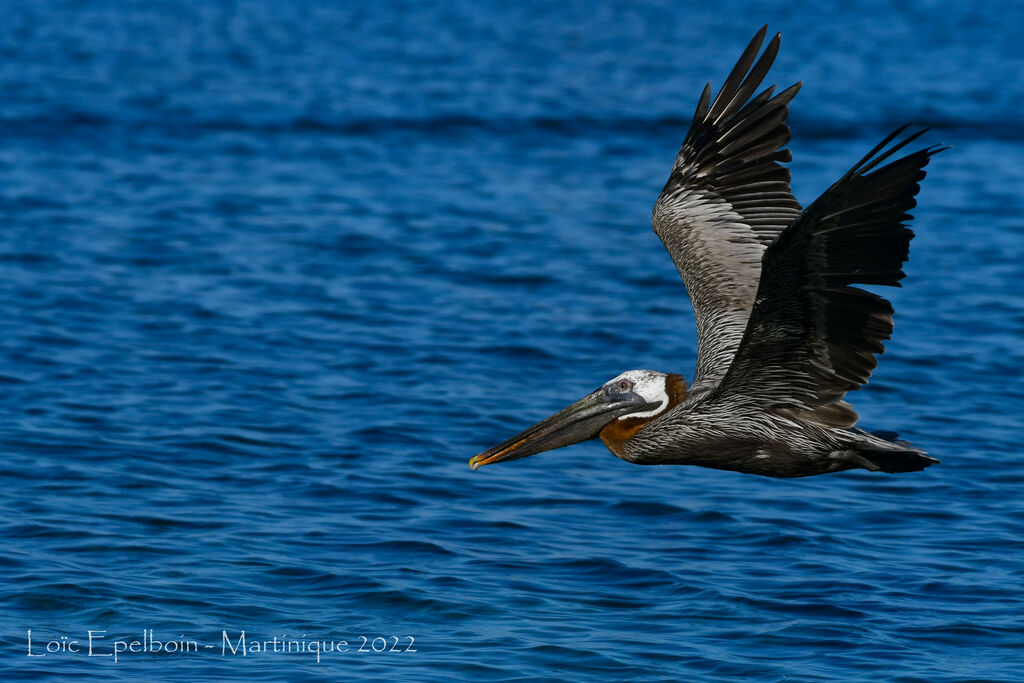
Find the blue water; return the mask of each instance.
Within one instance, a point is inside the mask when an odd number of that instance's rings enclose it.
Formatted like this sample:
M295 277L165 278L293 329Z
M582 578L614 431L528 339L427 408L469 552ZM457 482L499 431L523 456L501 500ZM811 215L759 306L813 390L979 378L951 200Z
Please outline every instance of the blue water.
M1024 412L1024 131L1023 10L1018 3L787 3L783 10L741 0L695 9L678 2L359 3L273 2L36 2L0 7L0 679L271 680L1024 681L1024 480L1019 443ZM921 192L905 288L889 292L898 312L895 336L868 388L852 396L867 428L896 430L944 461L925 472L895 477L856 472L786 482L702 469L628 466L595 442L471 473L466 459L632 367L693 372L696 339L690 308L672 265L649 226L650 213L705 80L719 84L754 31L765 21L785 34L773 81L807 83L792 107L794 191L806 204L888 131L909 120L936 128L926 141L954 145L933 161ZM225 633L236 647L243 628L248 640L346 641L344 653L222 653ZM107 654L150 631L157 641L195 641L200 651ZM28 629L35 654L77 638L80 651L28 657ZM84 653L88 630L96 632L94 658Z

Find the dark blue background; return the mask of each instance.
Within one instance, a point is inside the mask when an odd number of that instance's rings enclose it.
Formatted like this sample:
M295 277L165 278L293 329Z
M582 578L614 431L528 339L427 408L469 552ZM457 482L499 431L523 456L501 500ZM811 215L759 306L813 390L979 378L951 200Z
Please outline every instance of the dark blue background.
M1024 93L1019 3L765 3L449 2L265 2L31 2L0 5L0 663L4 680L71 676L110 679L580 680L1017 681L1024 679L1024 532L1020 456L1024 314ZM807 81L793 107L794 191L807 204L889 130L909 120L937 128L926 140L955 146L934 160L921 193L905 288L890 293L898 311L896 334L869 387L852 397L866 427L898 431L944 461L926 472L896 477L857 472L785 482L694 468L641 468L620 462L595 443L470 473L466 459L630 367L693 372L696 335L684 291L648 220L705 80L720 83L754 31L765 21L785 34L771 82ZM219 657L221 630L254 638L414 635L418 653ZM102 629L112 638L195 639L218 647L200 654L26 658L26 631L41 639Z

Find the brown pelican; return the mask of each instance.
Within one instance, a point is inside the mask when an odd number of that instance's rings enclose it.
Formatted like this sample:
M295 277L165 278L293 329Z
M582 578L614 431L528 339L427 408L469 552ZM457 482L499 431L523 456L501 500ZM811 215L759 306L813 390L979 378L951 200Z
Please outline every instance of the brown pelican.
M801 82L775 94L775 85L754 96L777 54L780 36L776 35L755 63L767 30L765 26L753 38L712 103L709 84L705 87L688 132L653 212L652 226L675 263L692 302L697 325L698 357L693 382L688 386L681 375L645 370L626 371L560 412L470 459L471 468L516 459L598 437L615 456L632 463L693 465L777 477L800 477L858 468L887 472L918 471L938 461L889 432L871 433L853 426L859 417L843 396L865 384L892 332L892 307L888 301L853 284L899 286L913 233L906 225L930 157L945 148L932 146L895 158L895 154L926 131L905 135L906 125L885 138L804 211L791 194L788 170L779 164L790 161L788 107Z

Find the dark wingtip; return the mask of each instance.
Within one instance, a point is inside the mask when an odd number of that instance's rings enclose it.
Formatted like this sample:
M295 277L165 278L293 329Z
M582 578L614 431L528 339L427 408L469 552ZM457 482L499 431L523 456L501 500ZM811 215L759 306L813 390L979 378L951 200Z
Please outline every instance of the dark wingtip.
M932 129L928 127L921 128L890 146L897 139L913 125L909 123L899 127L887 136L853 166L841 180L856 175L864 176L880 166L884 162ZM913 153L924 155L922 167L927 164L928 158L950 147L943 145L932 145Z

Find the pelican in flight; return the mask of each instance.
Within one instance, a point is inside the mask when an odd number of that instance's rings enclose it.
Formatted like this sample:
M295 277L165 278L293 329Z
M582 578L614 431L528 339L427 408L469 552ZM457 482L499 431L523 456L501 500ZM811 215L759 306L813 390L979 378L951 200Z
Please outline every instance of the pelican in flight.
M698 353L693 381L688 385L681 375L647 370L627 370L570 406L470 460L473 469L599 438L616 457L631 463L692 465L776 477L801 477L858 468L893 473L919 471L938 461L890 432L869 432L854 426L859 416L843 398L866 383L893 328L891 302L854 285L899 285L913 232L906 226L930 157L945 147L933 146L896 156L925 131L905 135L906 125L885 138L805 210L791 195L789 170L779 164L790 161L788 107L801 82L776 94L774 85L755 95L778 53L778 33L757 59L768 28L764 26L750 42L713 101L706 85L688 132L653 211L652 226L672 258L689 295L696 318Z

